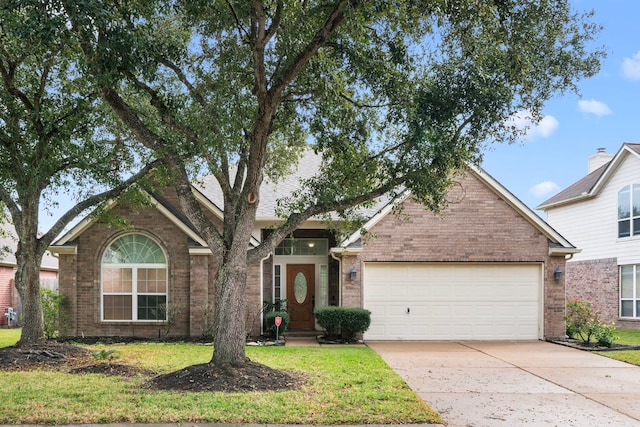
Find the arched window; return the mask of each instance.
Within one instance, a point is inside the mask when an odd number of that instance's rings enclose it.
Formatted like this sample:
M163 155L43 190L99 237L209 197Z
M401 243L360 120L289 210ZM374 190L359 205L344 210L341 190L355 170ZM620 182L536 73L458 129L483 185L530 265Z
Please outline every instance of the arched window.
M148 237L140 234L127 234L116 239L106 250L102 259L102 321L165 321L167 310L167 261L164 252L158 244Z
M640 235L640 184L633 184L631 185L627 185L618 192L618 237L622 238Z

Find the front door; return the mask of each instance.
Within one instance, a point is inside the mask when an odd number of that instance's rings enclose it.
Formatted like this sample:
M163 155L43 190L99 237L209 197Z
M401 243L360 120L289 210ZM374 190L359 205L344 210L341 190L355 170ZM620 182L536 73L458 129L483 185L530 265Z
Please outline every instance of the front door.
M312 329L316 326L313 314L315 295L315 264L287 264L287 306L289 309L290 320L289 329Z

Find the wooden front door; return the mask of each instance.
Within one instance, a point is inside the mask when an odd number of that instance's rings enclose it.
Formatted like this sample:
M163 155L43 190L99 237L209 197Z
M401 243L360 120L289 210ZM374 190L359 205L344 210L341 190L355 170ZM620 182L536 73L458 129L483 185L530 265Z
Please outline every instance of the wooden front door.
M313 313L315 298L315 264L287 264L287 277L286 281L287 289L287 306L289 310L290 320L289 329L313 329L315 325Z

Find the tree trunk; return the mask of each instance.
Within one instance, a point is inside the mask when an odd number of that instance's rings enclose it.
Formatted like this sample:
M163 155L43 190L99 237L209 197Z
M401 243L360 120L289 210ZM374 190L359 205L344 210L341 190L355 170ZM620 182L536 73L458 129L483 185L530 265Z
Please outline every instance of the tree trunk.
M34 250L30 251L25 249L24 245L20 244L16 253L17 265L17 270L15 276L15 285L21 299L22 307L22 331L19 345L28 344L44 340L43 316L41 302L40 291L39 260Z
M246 362L245 350L246 332L245 326L246 322L246 282L247 272L246 253L227 257L223 261L218 273L218 277L215 282L214 336L213 335L214 349L211 363L217 366L240 366Z

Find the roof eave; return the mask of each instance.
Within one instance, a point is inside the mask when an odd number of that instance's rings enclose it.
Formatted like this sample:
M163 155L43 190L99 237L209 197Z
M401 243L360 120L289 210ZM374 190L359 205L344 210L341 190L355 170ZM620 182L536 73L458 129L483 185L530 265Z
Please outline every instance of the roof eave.
M536 210L546 211L547 209L559 207L567 205L589 199L594 197L594 194L591 192L587 193L584 193L578 196L577 196L556 202L549 203L540 205L536 207Z
M582 252L582 250L574 247L575 248L564 248L550 247L549 250L549 256L555 257L560 256L573 255Z
M53 245L48 247L48 250L53 253L60 254L65 254L76 255L77 253L77 246L75 245Z

